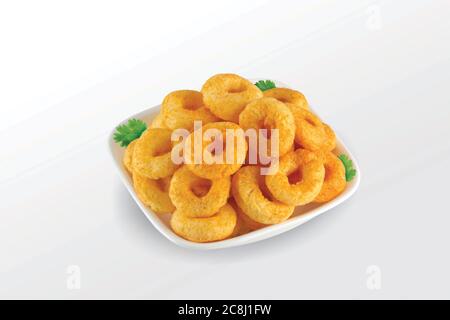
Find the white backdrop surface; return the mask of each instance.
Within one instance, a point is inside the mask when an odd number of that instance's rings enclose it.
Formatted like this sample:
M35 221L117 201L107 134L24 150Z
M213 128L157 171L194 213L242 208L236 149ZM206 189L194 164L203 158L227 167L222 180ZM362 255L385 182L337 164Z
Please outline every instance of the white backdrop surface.
M450 3L446 1L255 1L199 1L117 2L20 1L0 4L0 34L2 41L0 55L0 140L3 146L0 161L0 298L214 298L375 298L450 298L450 259L448 253L450 218L448 191L450 152ZM348 202L310 222L281 236L251 245L214 252L200 252L178 248L160 235L147 221L120 182L107 152L107 132L120 120L147 107L159 104L168 91L185 88L199 89L204 80L218 72L235 72L250 78L272 78L286 82L304 92L316 110L337 131L359 161L362 172L361 188ZM80 289L67 287L68 266L80 267ZM369 285L376 269L380 286Z

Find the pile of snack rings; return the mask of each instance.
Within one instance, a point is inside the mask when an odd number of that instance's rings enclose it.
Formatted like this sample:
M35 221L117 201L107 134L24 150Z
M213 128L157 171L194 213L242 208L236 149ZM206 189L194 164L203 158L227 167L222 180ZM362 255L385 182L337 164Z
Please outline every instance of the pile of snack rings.
M132 177L135 191L140 200L158 214L171 213L170 224L174 232L185 239L196 242L213 242L237 236L286 220L293 214L295 207L312 203L324 203L337 197L346 187L345 170L344 165L334 153L336 138L333 130L311 111L303 93L287 88L274 88L263 91L246 79L234 74L217 74L206 81L200 91L182 90L171 92L164 98L160 112L141 136L129 144L124 153L123 164ZM259 165L247 165L246 154L238 154L232 164L197 164L189 163L178 165L171 160L171 151L175 144L171 140L172 131L181 128L193 131L195 120L201 120L205 128L228 129L260 129L265 126L279 129L279 170L273 175L261 175ZM192 138L192 132L187 139Z

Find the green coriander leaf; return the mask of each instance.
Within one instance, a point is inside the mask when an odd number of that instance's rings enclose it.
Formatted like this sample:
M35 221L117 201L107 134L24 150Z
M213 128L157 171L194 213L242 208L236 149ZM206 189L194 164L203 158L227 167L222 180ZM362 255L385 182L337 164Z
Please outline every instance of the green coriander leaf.
M117 127L113 137L116 142L120 144L121 147L125 147L129 145L132 141L140 137L143 132L147 129L146 123L141 120L137 119L131 119L125 124L123 124Z
M261 80L255 83L255 84L261 91L265 91L276 87L274 82L270 80Z
M343 154L342 154L337 157L342 161L342 162L345 168L345 174L347 183L348 182L352 180L356 174L356 170L353 168L353 164L352 160L349 159L347 155Z

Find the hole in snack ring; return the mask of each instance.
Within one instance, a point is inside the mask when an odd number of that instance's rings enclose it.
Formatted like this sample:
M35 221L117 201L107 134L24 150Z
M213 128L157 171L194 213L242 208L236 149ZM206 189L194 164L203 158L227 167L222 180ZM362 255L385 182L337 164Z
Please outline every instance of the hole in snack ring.
M163 192L168 192L170 184L170 178L164 178L156 180L157 187Z
M258 177L258 184L261 191L263 195L266 199L271 200L273 199L273 197L266 185L265 180L265 176L261 175L259 176Z
M199 179L192 182L190 187L192 192L198 197L203 197L208 194L209 191L212 185L212 184L211 180L199 178Z
M217 139L214 137L211 138L211 143L207 146L206 150L213 156L220 156L226 152L226 142L225 140L221 138Z
M332 173L332 170L328 164L326 164L324 165L325 171L325 175L324 179L326 180L329 179Z
M183 106L184 109L191 110L196 110L202 107L203 107L203 103L200 103L196 101L187 101Z
M241 84L238 86L231 87L226 91L231 94L236 93L240 93L245 91L246 89L247 88L243 85Z
M297 169L288 176L288 180L290 184L297 184L297 183L302 181L302 171L299 169Z
M172 147L172 145L170 144L166 144L159 146L159 148L156 148L153 153L154 158L155 157L163 155L171 151Z

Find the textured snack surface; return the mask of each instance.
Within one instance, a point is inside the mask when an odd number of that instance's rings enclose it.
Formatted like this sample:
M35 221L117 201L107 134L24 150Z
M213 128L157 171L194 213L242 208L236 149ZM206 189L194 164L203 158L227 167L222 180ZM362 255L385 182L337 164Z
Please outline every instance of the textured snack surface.
M331 152L327 152L322 155L325 169L325 176L323 185L320 192L314 200L314 202L322 203L327 202L335 198L344 191L346 185L345 172L345 168L340 159L336 155Z
M280 159L279 170L275 175L267 175L265 179L268 188L270 192L277 200L290 205L304 205L313 201L320 191L324 182L325 170L322 160L313 152L303 149L298 149L287 154ZM298 174L300 180L293 183L289 180L289 176Z
M164 118L162 114L163 113L158 113L158 114L153 120L151 123L150 128L167 128L167 127L164 122Z
M218 179L228 177L235 173L242 165L245 161L247 150L247 143L243 134L243 130L236 124L232 122L214 122L206 125L201 128L202 133L206 133L210 129L214 130L212 132L220 133L223 138L213 142L214 137L208 138L203 134L199 134L197 130L190 134L186 141L186 149L184 155L186 165L194 174L200 177L208 179ZM214 152L217 150L208 150L213 143L221 144L222 152ZM201 151L202 161L196 163L196 149ZM222 163L208 163L205 159L222 159ZM233 140L227 141L227 133L234 136ZM232 142L229 147L228 142Z
M330 127L323 124L319 117L314 114L310 111L301 108L291 107L289 106L295 120L295 142L303 148L312 151L331 151L335 146L335 137L334 133Z
M252 220L262 224L275 224L286 220L293 214L294 206L284 204L276 200L269 199L263 192L265 187L261 185L260 168L256 166L247 166L242 168L233 176L232 183L232 193L237 204L245 215L246 214Z
M176 208L184 212L186 216L198 218L203 217L208 217L213 215L222 207L226 204L229 196L231 184L230 177L226 177L213 180L204 179L194 175L185 165L176 171L171 181L169 195Z
M133 140L126 148L124 152L123 160L123 164L129 174L132 174L133 169L132 168L132 159L134 151L134 147L137 141L137 139L135 140Z
M137 141L134 148L132 164L133 172L135 171L141 175L151 179L158 179L170 176L174 173L178 166L172 161L171 154L172 147L171 134L171 130L160 128L148 128Z
M235 228L237 220L236 212L234 210L229 204L226 204L213 216L205 218L195 218L187 217L182 211L176 210L173 214L170 223L172 228L177 234L186 239L197 242L208 242L222 240L230 236L233 232Z
M134 188L138 197L143 203L151 208L154 212L162 214L163 213L172 213L175 209L175 207L171 201L168 194L168 189L170 182L171 177L168 177L156 180L150 179L134 172L133 177L133 182Z
M259 88L249 81L235 74L217 74L206 81L201 90L203 94L205 103L211 111L214 114L221 119L237 123L239 118L239 114L250 101L262 97L263 94Z
M202 93L194 90L180 90L169 93L164 99L162 105L161 112L163 119L164 125L171 129L176 129L183 128L192 131L194 127L194 121L200 121L204 124L218 120L204 104Z
M239 116L239 124L244 130L253 129L259 132L260 129L265 129L269 130L274 129L278 129L279 139L279 156L283 155L290 151L294 141L295 131L295 123L293 115L285 104L273 98L261 98L248 104ZM268 149L271 150L270 140L267 137ZM268 154L274 154L270 150Z
M307 101L305 97L301 92L294 90L286 88L275 88L264 91L264 97L271 97L276 99L281 102L291 106L309 110L309 106Z

